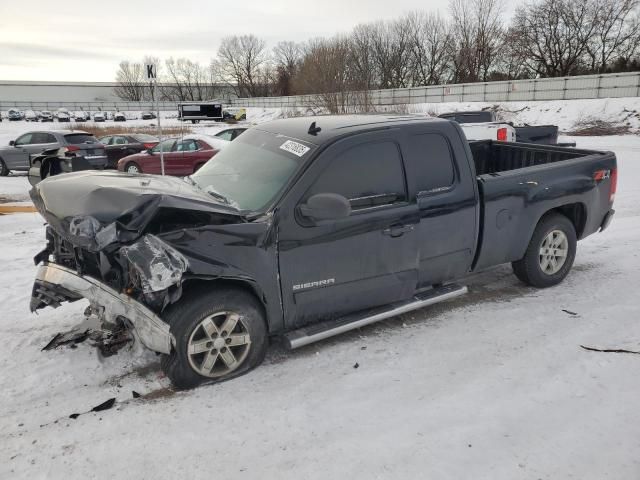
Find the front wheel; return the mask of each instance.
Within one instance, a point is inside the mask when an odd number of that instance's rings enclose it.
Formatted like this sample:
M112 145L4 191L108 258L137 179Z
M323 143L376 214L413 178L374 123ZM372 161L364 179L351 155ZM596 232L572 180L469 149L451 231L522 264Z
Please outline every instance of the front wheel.
M142 173L142 171L138 164L134 162L129 162L125 167L124 171L127 173L133 174L137 174Z
M204 382L213 382L226 380L244 374L262 362L267 348L267 331L262 306L254 296L247 292L239 289L225 288L195 291L169 308L164 316L176 340L176 346L170 355L164 355L161 362L163 371L177 388L182 389L194 388Z
M561 214L550 214L541 219L534 232L524 257L520 260L512 263L514 273L520 280L529 285L539 288L547 288L558 284L567 276L574 262L577 248L577 238L574 225L567 217Z

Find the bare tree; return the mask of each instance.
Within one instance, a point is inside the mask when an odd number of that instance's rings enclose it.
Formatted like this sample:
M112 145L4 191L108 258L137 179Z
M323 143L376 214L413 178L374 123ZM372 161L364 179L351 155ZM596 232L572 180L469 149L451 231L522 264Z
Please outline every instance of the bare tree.
M218 51L217 58L214 64L214 68L219 69L220 76L233 88L239 97L257 96L266 90L264 82L269 75L265 70L268 65L268 54L265 41L252 35L224 37Z
M276 95L287 96L293 94L293 80L296 75L300 65L302 57L302 48L300 44L290 41L281 41L273 49L272 53L274 64L274 89Z
M296 79L296 90L304 94L314 94L315 102L318 107L326 108L330 113L345 113L357 110L362 104L360 93L357 92L359 85L354 79L353 70L350 64L350 43L347 37L335 37L331 39L320 39L312 40L307 44L305 54Z
M185 58L180 58L176 59L170 58L165 62L167 73L167 82L164 87L165 91L165 96L174 100L187 101L207 100L213 98L214 92L214 86L211 81L210 74L211 72L204 68L198 63Z
M539 76L550 77L573 75L580 73L585 67L585 55L592 40L596 26L593 9L590 2L582 0L543 0L538 3L530 3L518 9L514 17L513 30L518 33L514 38L527 67Z
M116 76L117 85L114 89L115 94L122 99L128 101L143 101L146 87L143 66L141 63L134 63L127 61L121 61Z
M595 26L592 39L587 46L587 51L590 61L592 71L601 73L606 71L608 66L617 63L626 63L637 53L640 43L640 21L638 10L640 4L639 0L598 0L596 4L592 2L593 13Z
M503 43L504 29L502 17L503 7L503 0L450 0L450 10L452 21L452 34L450 43L453 67L453 82L467 82L486 81L489 77L491 70L496 66L499 59L500 49Z
M452 35L447 24L440 15L436 13L415 11L407 15L407 21L411 38L411 46L413 58L412 67L412 85L437 85L445 81L450 69L450 51L449 46Z

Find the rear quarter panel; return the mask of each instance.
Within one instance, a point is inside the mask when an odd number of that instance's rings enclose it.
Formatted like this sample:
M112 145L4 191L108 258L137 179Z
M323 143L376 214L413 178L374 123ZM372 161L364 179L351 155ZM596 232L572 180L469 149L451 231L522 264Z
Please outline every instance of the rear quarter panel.
M597 183L593 178L594 172L599 169L612 169L617 167L614 153L606 152L556 163L524 168L495 174L480 175L479 182L482 205L482 226L480 248L474 267L476 270L521 259L524 255L534 231L539 221L547 212L560 207L575 204L581 205L586 213L584 225L579 225L577 234L579 239L598 231L604 217L611 207L609 196L611 178Z

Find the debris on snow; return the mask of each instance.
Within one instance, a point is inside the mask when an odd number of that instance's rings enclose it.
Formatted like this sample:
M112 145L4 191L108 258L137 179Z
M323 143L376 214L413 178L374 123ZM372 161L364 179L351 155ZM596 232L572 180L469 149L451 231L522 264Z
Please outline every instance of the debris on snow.
M603 349L594 347L590 347L582 345L580 345L580 347L586 350L591 351L607 353L625 353L636 354L640 355L640 351L635 351L623 349Z

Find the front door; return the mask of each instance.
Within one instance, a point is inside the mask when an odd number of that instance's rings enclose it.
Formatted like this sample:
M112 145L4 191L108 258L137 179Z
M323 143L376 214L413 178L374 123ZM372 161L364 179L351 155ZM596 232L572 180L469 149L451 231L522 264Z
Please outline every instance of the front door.
M3 159L10 170L24 170L29 168L29 157L32 144L32 140L35 133L26 133L16 139L13 148L7 149L7 153L3 153Z
M362 134L342 140L330 147L315 160L303 177L289 193L279 213L278 238L281 286L287 327L291 328L315 321L409 298L414 292L417 284L418 262L417 227L420 221L417 204L409 202L400 143L393 130L381 132ZM350 200L352 211L349 217L335 220L311 221L301 216L299 207L311 196L319 193L337 193Z

